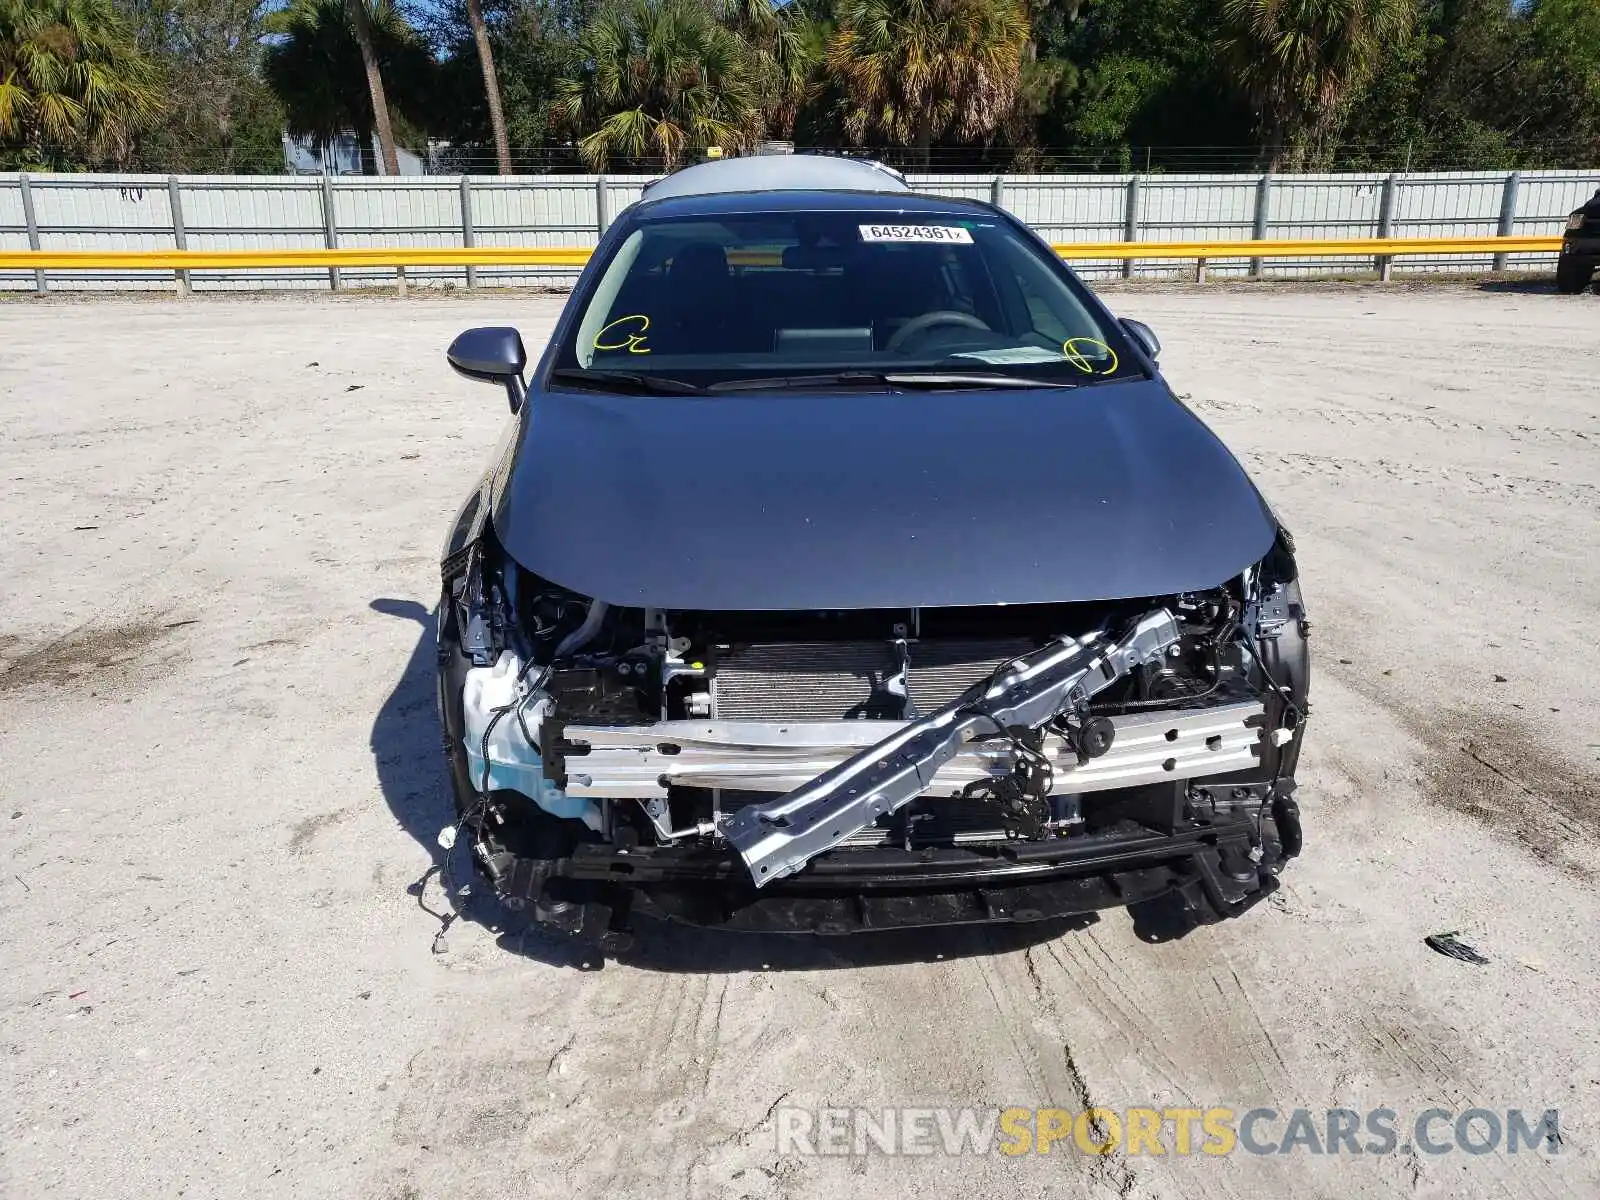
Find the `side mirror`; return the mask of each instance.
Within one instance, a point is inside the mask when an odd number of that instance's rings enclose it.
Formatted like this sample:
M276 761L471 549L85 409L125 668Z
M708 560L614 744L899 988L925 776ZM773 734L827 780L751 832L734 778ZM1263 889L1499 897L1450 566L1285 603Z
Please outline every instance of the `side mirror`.
M471 379L502 384L506 388L512 413L518 412L526 397L526 389L522 376L528 359L518 330L507 327L479 327L463 331L452 342L447 351L447 359L454 370Z
M1120 323L1124 330L1144 351L1150 359L1154 360L1158 358L1161 348L1161 343L1152 329L1144 323L1130 318L1122 318Z

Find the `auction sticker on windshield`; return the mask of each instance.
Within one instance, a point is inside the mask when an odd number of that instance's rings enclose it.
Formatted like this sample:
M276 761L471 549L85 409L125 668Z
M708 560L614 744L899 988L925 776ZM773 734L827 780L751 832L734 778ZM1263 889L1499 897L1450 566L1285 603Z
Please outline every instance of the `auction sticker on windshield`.
M959 226L915 225L864 225L858 226L863 242L927 242L965 244L972 244L973 240L969 230Z

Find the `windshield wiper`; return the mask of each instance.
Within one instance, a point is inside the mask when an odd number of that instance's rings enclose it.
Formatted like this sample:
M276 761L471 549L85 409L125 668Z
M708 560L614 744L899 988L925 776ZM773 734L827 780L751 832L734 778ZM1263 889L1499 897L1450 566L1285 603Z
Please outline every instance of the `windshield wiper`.
M815 388L865 384L912 388L1068 388L1081 386L1075 382L1038 379L992 372L941 371L937 372L908 372L857 370L813 375L756 377L730 380L708 385L704 390L710 393Z
M812 387L846 386L860 384L881 385L886 382L885 373L876 371L855 370L830 373L786 376L760 376L727 380L706 386L707 392L729 392L802 389Z
M646 394L702 394L705 390L699 386L669 377L631 372L600 370L585 368L557 368L551 372L551 379L559 382L592 386L600 390Z
M1081 386L1077 381L1050 380L991 372L942 371L930 372L888 373L884 376L885 380L896 385L923 387L1065 388Z

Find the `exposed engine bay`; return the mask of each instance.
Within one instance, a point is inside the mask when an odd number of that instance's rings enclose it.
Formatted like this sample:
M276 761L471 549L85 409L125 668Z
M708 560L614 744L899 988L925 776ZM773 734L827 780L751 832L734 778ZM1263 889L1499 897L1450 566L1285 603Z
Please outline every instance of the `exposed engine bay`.
M991 877L1032 886L1090 865L1110 889L1106 903L1128 903L1129 884L1112 867L1165 863L1167 889L1189 887L1211 920L1266 894L1301 837L1291 790L1308 685L1307 628L1286 533L1266 560L1210 591L1098 603L826 612L698 612L612 606L571 593L520 568L487 534L448 560L440 623L441 707L462 819L478 863L502 897L561 927L618 922L638 892L665 914L700 923L823 930L918 922L919 899L939 924L952 921L952 880L981 917L1031 919L1054 907L1030 892L1025 904Z

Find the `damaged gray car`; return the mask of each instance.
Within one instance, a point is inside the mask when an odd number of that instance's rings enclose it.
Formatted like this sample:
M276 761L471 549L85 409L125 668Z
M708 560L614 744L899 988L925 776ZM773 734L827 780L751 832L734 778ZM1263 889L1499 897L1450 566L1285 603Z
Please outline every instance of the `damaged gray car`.
M1268 894L1302 842L1293 781L1307 710L1308 630L1291 539L1228 450L1174 395L1155 366L1160 344L1147 326L1115 319L1037 235L999 207L917 194L874 164L798 156L703 164L655 184L604 235L531 375L515 329L469 329L448 352L458 372L505 387L514 415L507 437L454 522L443 553L438 695L461 838L497 894L549 926L598 938L623 936L636 912L731 930L837 933L910 926L1039 921L1171 895L1199 922L1237 915Z

